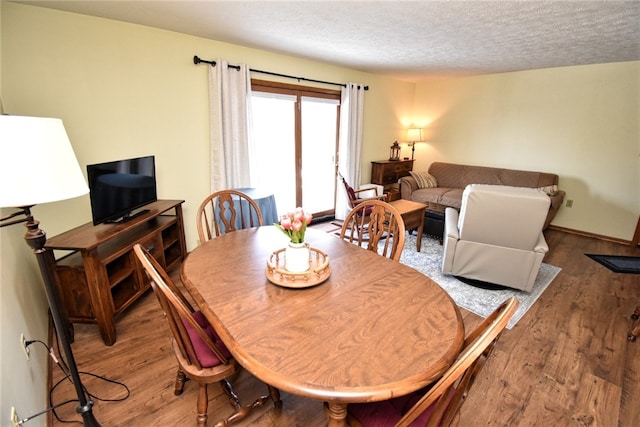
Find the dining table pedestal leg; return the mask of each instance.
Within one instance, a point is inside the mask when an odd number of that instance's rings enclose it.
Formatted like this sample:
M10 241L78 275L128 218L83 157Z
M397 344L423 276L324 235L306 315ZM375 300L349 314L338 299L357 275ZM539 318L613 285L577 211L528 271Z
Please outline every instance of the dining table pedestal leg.
M347 404L334 402L330 402L324 404L326 415L328 419L328 427L346 427Z

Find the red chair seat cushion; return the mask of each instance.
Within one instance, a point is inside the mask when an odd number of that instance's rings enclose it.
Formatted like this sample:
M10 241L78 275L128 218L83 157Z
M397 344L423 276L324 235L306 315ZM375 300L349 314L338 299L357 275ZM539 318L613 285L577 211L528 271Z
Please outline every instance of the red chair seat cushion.
M366 206L364 209L359 212L358 211L358 216L362 216L362 215L366 216L370 216L372 211L373 211L373 206Z
M349 414L360 422L365 427L391 427L395 425L409 409L415 405L426 392L428 387L405 396L402 396L384 401L377 402L349 404L348 409ZM410 425L410 427L423 427L431 415L436 404L433 404L416 419Z
M222 364L220 360L217 356L202 339L191 325L183 319L183 323L186 329L195 351L197 357L202 367L208 368ZM228 357L232 356L229 351L212 327L201 311L196 311L192 313L192 317L201 327L217 348L224 356Z

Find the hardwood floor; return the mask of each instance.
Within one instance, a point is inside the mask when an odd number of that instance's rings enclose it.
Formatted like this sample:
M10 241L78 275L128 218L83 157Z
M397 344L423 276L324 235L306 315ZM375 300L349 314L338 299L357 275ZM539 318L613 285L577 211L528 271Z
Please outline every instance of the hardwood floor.
M478 378L461 412L461 426L640 426L640 340L631 344L626 337L631 325L630 317L640 300L640 275L615 274L588 258L583 253L639 255L640 249L554 230L548 230L545 235L551 249L545 259L546 263L561 267L562 271L531 309L513 329L505 331L492 356ZM118 341L111 347L104 346L95 325L77 325L73 348L79 369L125 383L132 393L125 401L112 402L95 399L94 413L102 426L174 426L195 424L197 386L187 383L183 396L173 396L176 365L168 337L167 326L154 296L150 291L117 320ZM270 403L256 410L239 425L316 427L326 425L322 403L283 393L284 408L278 412ZM267 388L246 372L241 372L233 382L240 399L248 403ZM90 392L102 399L116 399L126 396L122 387L83 375L83 382ZM213 385L210 389L209 426L214 425L219 416L233 412L219 387ZM64 382L53 393L54 404L75 397L71 384ZM60 418L80 420L73 403L57 410ZM479 317L463 310L466 328L471 329L478 323ZM60 371L54 366L52 383L62 378ZM61 422L51 418L49 426L62 426Z

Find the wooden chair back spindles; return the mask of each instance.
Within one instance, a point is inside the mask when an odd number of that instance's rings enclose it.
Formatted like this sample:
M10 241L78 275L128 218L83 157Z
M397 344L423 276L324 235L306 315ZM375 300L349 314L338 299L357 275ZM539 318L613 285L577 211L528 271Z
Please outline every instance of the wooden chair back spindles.
M207 384L219 382L228 396L235 411L232 415L220 421L217 425L226 425L245 418L253 407L261 406L270 398L274 401L274 405L279 408L282 404L278 390L269 386L269 394L259 397L249 406L242 406L228 379L236 373L238 366L229 351L199 309L198 311L152 255L138 243L134 247L134 252L147 277L165 315L171 334L171 339L176 357L179 366L175 382L175 395L182 394L185 382L185 376L200 384L197 403L197 426L206 426L207 422L208 393Z
M475 379L490 355L497 341L518 307L519 302L514 296L504 302L471 333L465 339L464 348L456 360L436 383L422 391L386 401L358 404L349 404L348 409L348 420L352 427L367 427L373 425L380 427L406 427L413 424L429 427L458 425L459 411ZM384 422L380 419L384 415Z
M213 193L203 200L197 211L197 227L200 243L204 243L212 238L228 232L232 232L241 229L256 227L264 225L263 215L257 203L251 197L244 193L236 190L222 190Z
M375 252L385 257L398 261L404 248L405 236L405 226L400 213L389 203L378 200L366 200L355 206L348 214L341 229L340 238L344 239L359 246Z

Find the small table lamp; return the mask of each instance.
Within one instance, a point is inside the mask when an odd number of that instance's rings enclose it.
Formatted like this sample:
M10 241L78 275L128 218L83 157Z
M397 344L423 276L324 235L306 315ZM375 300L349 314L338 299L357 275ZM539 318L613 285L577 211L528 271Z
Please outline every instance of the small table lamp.
M410 128L407 132L407 138L410 142L408 144L412 149L412 155L411 159L414 160L415 144L418 142L422 142L423 138L422 129L420 128Z
M61 119L0 115L0 141L2 154L0 158L0 182L4 183L0 196L0 207L15 207L19 210L0 219L0 227L24 222L27 229L25 240L36 255L53 321L69 370L68 374L75 388L78 399L77 412L81 414L84 426L100 426L92 411L93 402L88 399L79 375L70 344L66 321L63 317L57 291L54 285L54 273L48 260L45 247L46 233L39 228L39 222L34 219L30 210L35 204L59 201L77 197L86 194L89 190L63 125Z

